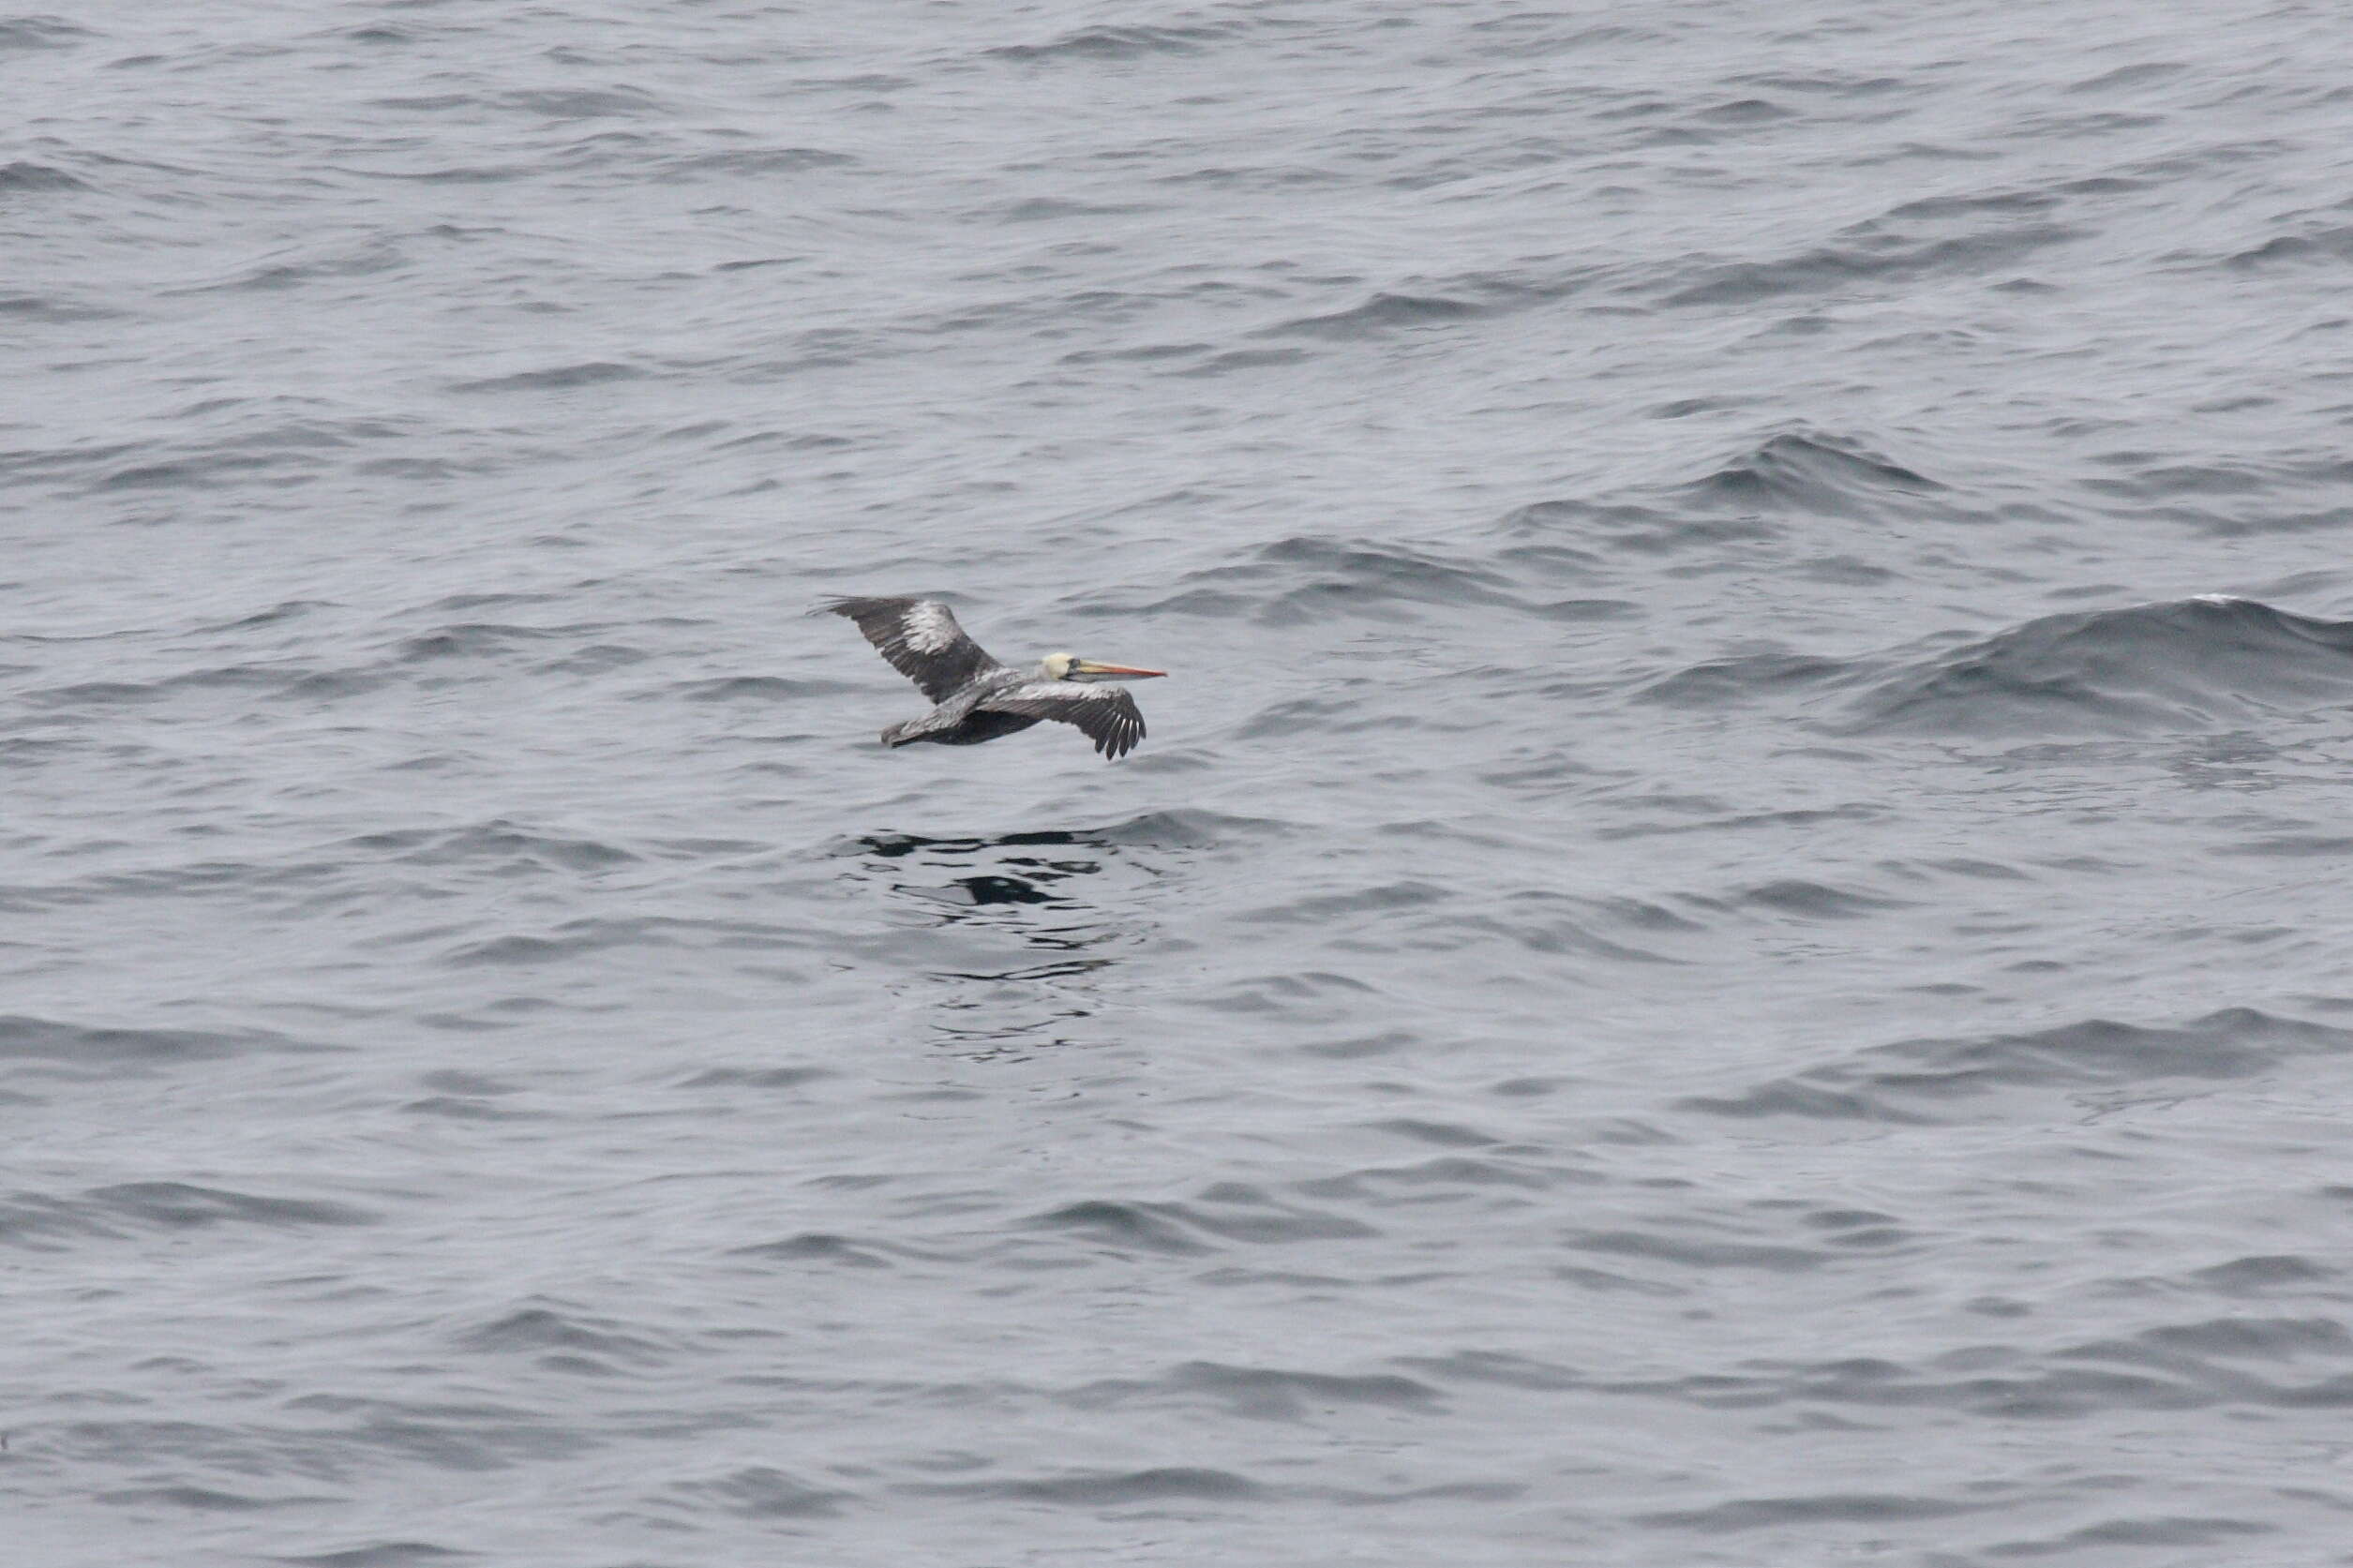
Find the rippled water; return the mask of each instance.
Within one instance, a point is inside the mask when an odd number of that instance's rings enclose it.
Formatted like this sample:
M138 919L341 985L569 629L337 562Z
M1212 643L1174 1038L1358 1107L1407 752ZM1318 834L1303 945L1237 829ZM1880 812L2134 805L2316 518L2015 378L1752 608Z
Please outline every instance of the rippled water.
M443 4L118 6L0 21L16 134L0 165L6 579L1 1010L0 1491L23 1563L684 1568L733 1563L2294 1564L2348 1561L2353 1062L2353 652L2346 24L2328 6L1210 4L500 6ZM1059 648L1176 672L1139 689L1152 738L1114 766L1052 726L983 748L881 751L874 734L922 704L818 599L937 590L1007 658Z

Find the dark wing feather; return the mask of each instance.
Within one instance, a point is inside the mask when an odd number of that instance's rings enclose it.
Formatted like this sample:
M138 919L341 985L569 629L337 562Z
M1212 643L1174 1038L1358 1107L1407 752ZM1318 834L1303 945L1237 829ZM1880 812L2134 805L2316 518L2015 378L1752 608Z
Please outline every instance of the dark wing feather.
M895 669L909 678L929 699L937 704L980 675L1002 667L963 631L949 607L937 600L907 597L854 597L839 599L823 606L824 610L850 619L867 639Z
M1096 750L1113 760L1128 753L1146 734L1145 721L1128 688L1119 685L1035 680L988 697L981 704L982 709L1072 724L1094 741Z

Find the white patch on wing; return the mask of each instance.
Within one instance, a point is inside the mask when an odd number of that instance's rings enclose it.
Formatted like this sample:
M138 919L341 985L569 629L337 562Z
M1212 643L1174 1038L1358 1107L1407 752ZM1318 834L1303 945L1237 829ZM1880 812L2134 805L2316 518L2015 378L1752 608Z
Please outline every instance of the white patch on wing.
M952 616L943 605L926 600L909 608L903 623L902 635L907 647L919 652L937 653L951 648L958 638L959 631Z

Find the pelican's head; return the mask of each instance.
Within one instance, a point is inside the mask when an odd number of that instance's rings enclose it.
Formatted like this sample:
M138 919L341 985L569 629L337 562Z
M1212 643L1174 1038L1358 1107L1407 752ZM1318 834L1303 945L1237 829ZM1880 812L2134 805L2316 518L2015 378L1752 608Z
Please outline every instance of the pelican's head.
M1067 651L1057 651L1047 655L1040 666L1046 679L1057 681L1090 682L1114 681L1162 677L1167 672L1102 663L1080 658Z

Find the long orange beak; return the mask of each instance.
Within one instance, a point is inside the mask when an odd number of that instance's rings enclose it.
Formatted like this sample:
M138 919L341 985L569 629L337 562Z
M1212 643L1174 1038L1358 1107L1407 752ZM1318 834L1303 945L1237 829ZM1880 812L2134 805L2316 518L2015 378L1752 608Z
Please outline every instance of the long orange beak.
M1133 679L1158 678L1165 676L1167 672L1154 669L1120 665L1090 661L1079 661L1080 667L1085 673Z

